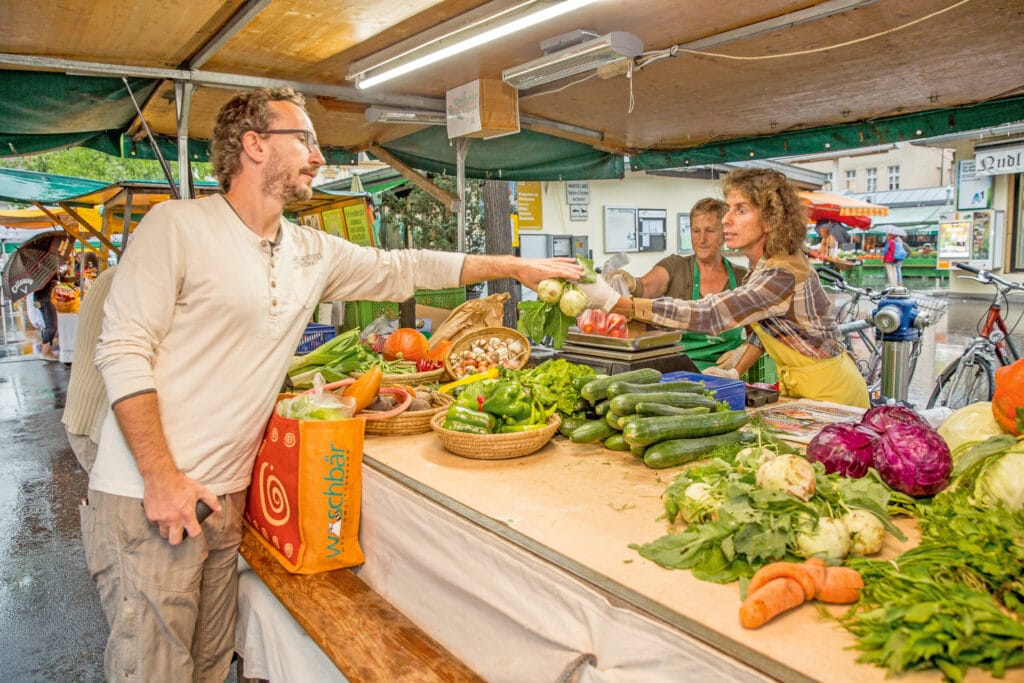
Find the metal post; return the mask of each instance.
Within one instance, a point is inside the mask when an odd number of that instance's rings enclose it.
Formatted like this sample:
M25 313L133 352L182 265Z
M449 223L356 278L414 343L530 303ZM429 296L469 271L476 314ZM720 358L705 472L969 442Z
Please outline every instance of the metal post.
M457 191L458 195L457 234L457 248L460 253L466 253L466 193L465 160L469 150L470 138L456 138L457 167Z
M160 164L169 185L171 193L175 199L180 199L180 195L174 181L172 172L166 160L163 156L158 144L146 120L127 79L122 76L122 80L128 92L152 147L155 155Z
M179 182L179 194L181 198L190 199L195 196L188 146L189 137L188 128L191 99L195 86L190 82L176 81L174 85L176 112Z

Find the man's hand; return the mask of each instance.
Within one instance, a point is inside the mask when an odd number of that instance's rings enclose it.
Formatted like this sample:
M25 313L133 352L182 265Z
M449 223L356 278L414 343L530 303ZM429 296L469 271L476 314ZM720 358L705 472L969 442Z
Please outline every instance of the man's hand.
M585 293L587 300L587 308L592 309L600 309L607 313L617 304L622 296L612 288L602 277L598 277L596 282L591 284L579 283L577 286Z
M513 277L521 283L532 290L536 291L538 285L542 280L550 278L560 278L570 281L576 281L584 275L583 267L573 258L562 257L541 259L535 258L521 258L516 260Z
M221 508L216 497L206 488L185 475L179 472L161 482L147 481L143 505L148 520L159 527L160 535L172 545L179 545L184 537L183 531L187 531L187 536L198 536L203 532L196 518L196 502L201 500L217 513Z

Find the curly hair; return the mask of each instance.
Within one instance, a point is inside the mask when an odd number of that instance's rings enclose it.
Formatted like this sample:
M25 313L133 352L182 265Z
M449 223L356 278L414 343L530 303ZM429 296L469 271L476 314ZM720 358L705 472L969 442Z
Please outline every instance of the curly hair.
M761 212L761 219L764 225L770 228L766 236L764 255L768 257L791 255L800 251L805 243L807 228L807 214L796 189L783 174L772 170L756 168L746 168L730 172L723 180L723 193L737 191Z
M211 144L211 160L214 174L225 192L229 191L233 179L241 169L240 155L243 147L242 138L247 131L264 131L271 127L275 115L267 105L272 101L286 101L294 104L305 112L305 99L301 94L289 87L281 88L261 88L234 96L219 110L215 124Z
M715 216L720 224L728 209L727 204L721 200L710 197L706 197L697 201L690 210L690 215L691 221L694 216L706 214Z

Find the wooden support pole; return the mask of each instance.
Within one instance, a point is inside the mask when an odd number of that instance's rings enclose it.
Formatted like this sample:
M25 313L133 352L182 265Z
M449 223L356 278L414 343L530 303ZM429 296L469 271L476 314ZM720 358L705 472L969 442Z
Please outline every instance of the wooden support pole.
M459 199L450 194L401 161L388 151L377 144L371 144L368 151L393 168L415 185L442 203L448 211L455 212L459 210Z
M87 232L101 241L109 249L113 251L120 257L122 252L121 249L116 246L101 232L97 230L92 226L76 211L69 205L65 203L59 203L57 204L76 220L80 226L84 227Z

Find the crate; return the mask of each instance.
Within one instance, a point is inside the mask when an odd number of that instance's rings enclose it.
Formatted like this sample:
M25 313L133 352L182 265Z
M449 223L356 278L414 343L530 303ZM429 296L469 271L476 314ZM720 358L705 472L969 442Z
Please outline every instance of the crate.
M336 336L336 331L333 325L320 324L316 323L309 323L306 328L295 354L307 354Z
M735 380L683 371L664 373L661 382L683 380L698 382L702 382L707 389L713 392L715 400L727 402L731 410L741 410L745 408L746 400L746 384L741 380Z
M747 372L743 377L746 382L753 383L775 384L778 380L776 363L769 355L763 354Z
M345 330L356 328L363 329L383 313L389 320L397 320L399 316L399 306L398 302L374 301L351 301L345 303L345 310L343 326ZM466 292L465 287L452 288L433 290L417 290L415 294L415 300L417 304L447 309L452 309L466 301Z

